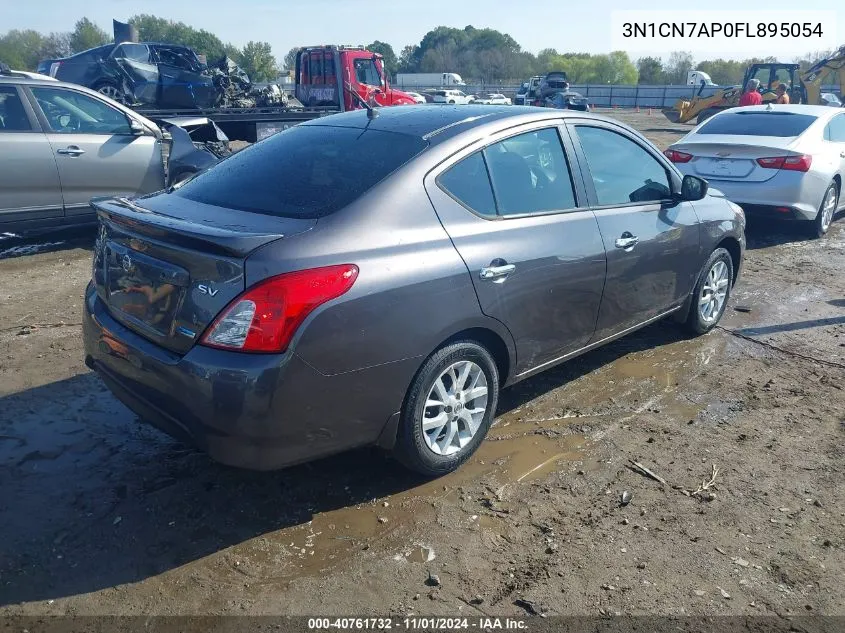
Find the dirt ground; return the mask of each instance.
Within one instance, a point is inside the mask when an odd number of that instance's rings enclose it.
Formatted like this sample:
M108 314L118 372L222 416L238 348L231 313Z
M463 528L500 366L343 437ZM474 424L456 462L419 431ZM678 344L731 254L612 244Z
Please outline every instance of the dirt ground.
M272 474L226 469L137 421L84 365L80 338L81 294L90 274L92 233L34 241L0 240L0 615L95 614L490 614L837 615L845 613L845 223L840 220L823 240L808 240L800 229L785 225L750 226L744 272L719 330L691 340L672 324L660 323L503 392L495 428L476 456L458 472L436 481L420 481L374 450L361 450ZM615 113L664 147L682 132L657 114ZM666 481L661 483L627 467L633 459ZM699 494L687 495L712 478L716 480Z

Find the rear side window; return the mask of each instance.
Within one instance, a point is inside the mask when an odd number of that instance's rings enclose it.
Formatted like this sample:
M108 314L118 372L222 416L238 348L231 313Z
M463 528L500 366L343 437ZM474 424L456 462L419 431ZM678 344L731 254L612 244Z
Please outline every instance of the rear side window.
M825 133L825 139L835 142L841 143L845 143L845 115L838 115L831 120L828 124Z
M733 113L729 112L718 115L708 120L696 133L701 134L740 135L751 136L792 137L800 135L816 120L816 116L787 112L747 111Z
M128 43L120 46L115 52L115 58L122 58L141 63L150 63L150 54L149 49L146 45L140 44ZM159 54L168 53L167 49L160 49ZM163 63L172 63L163 59Z
M549 212L576 208L576 202L570 172L557 131L551 128L519 135L491 145L485 152L500 214L506 216Z
M202 203L232 209L275 216L297 218L315 218L329 215L353 202L393 172L425 149L428 144L418 137L382 131L315 125L301 125L279 133L231 156L170 194Z
M30 131L32 128L28 117L17 91L15 87L5 86L0 88L0 133L7 132L11 132Z
M438 177L437 183L452 196L464 205L483 216L496 217L496 208L492 190L486 166L481 152L477 152L460 161Z

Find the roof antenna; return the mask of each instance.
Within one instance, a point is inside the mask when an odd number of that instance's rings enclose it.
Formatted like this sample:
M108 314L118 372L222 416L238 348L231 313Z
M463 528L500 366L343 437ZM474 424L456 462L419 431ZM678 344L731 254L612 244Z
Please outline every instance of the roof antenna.
M344 82L344 87L362 107L367 110L368 119L373 120L379 116L377 109L370 103L359 95L351 86L348 82Z

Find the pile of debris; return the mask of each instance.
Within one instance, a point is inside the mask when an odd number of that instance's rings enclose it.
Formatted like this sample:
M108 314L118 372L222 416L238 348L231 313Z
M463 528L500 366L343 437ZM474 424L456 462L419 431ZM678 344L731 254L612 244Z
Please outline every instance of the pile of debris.
M259 87L253 85L245 71L236 64L231 58L224 56L220 61L208 67L214 85L217 91L215 107L234 108L250 108L288 105L287 95L275 84Z

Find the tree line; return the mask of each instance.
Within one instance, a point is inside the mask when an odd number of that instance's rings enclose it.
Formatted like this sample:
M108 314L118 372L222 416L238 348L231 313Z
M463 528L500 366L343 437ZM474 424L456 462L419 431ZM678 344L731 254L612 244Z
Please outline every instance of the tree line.
M781 61L773 57L733 60L717 59L696 61L690 52L672 52L666 61L655 57L643 57L633 61L626 52L618 51L602 54L559 52L551 47L534 54L525 50L509 35L493 29L468 26L462 29L440 26L425 34L419 44L406 46L397 54L390 44L377 40L367 46L368 50L382 54L388 74L424 72L455 72L471 83L481 82L492 84L513 83L556 70L565 70L573 84L684 84L689 70L697 69L708 73L717 85L734 85L741 82L746 68L750 63ZM148 14L130 17L129 22L138 29L141 41L159 41L189 46L212 62L228 55L244 69L254 82L272 81L282 73L293 69L298 46L292 49L278 62L268 42L251 41L239 48L202 29ZM42 34L32 30L11 30L0 36L0 60L13 68L34 70L39 60L66 56L110 42L113 37L87 18L76 21L73 31ZM795 61L806 67L827 55L831 51L820 51Z

